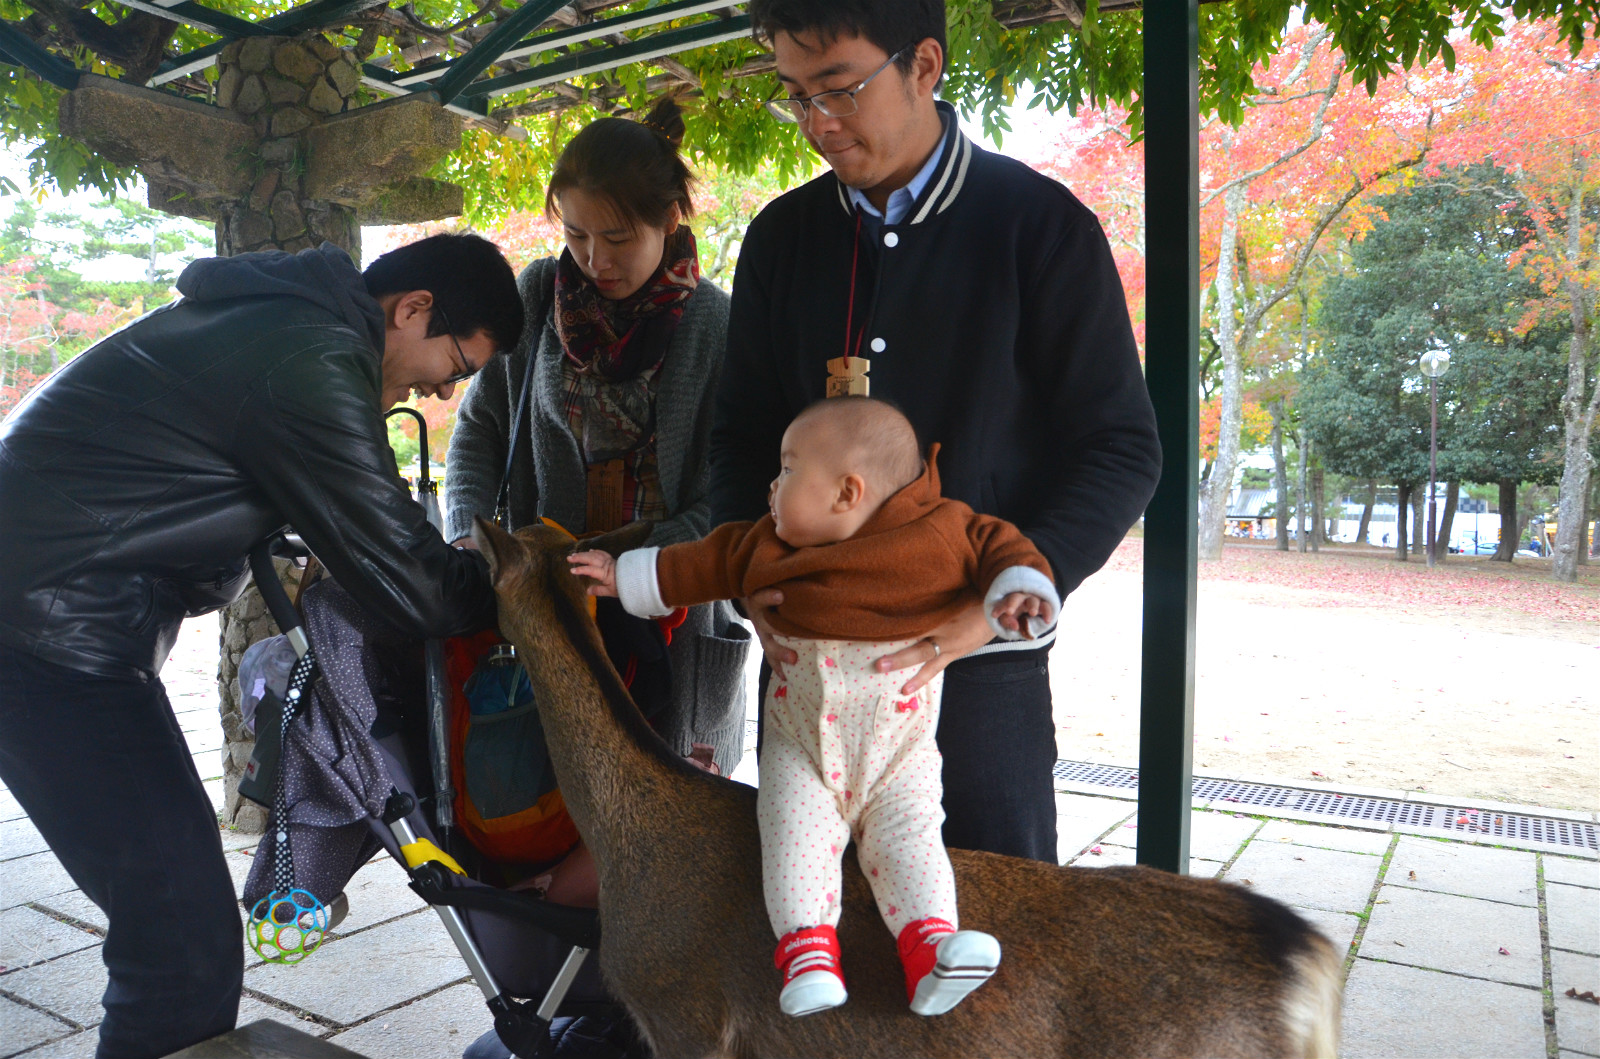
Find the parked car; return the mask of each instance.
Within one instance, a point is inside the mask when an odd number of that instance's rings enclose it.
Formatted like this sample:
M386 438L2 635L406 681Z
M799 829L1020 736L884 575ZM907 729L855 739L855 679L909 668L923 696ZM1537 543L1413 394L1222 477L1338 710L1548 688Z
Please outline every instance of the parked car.
M1467 538L1458 546L1450 548L1451 553L1464 554L1491 555L1498 551L1499 545L1498 541L1486 541Z

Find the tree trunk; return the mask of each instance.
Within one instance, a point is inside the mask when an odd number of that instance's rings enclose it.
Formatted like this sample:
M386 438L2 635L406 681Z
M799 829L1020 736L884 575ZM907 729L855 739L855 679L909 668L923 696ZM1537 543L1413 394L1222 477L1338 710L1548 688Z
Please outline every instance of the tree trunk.
M1308 529L1306 515L1308 506L1307 489L1307 445L1302 435L1298 447L1297 458L1295 515L1297 550L1303 554L1308 550Z
M1310 494L1312 534L1311 541L1313 551L1320 551L1320 546L1328 542L1329 537L1324 519L1324 470L1320 465L1312 470ZM1305 446L1310 447L1311 442L1307 441Z
M1444 562L1449 553L1448 543L1451 535L1453 520L1458 507L1460 481L1452 480L1447 483L1447 494L1444 508L1440 518L1440 524L1436 540L1435 563Z
M1518 523L1517 482L1510 480L1501 480L1498 484L1499 495L1498 502L1500 521L1500 538L1499 547L1493 557L1494 561L1512 563L1518 538Z
M1426 538L1426 487L1414 488L1410 491L1411 517L1411 539L1412 553L1419 556L1424 554Z
M1397 485L1395 548L1395 556L1398 561L1403 562L1407 561L1409 553L1407 538L1407 523L1412 487L1408 484L1401 483Z
M1367 544L1370 526L1375 506L1377 487L1375 480L1369 480L1367 496L1360 519L1358 530L1355 543L1363 545Z
M1271 439L1274 461L1274 483L1276 496L1275 507L1277 515L1275 522L1275 548L1279 551L1288 551L1288 523L1290 509L1282 426L1283 406L1281 399L1266 406L1272 421Z
M1596 493L1600 491L1600 481L1595 481L1595 476L1591 474L1591 488L1585 500L1578 544L1577 565L1588 566L1591 549L1591 521L1594 517L1596 508L1595 499Z
M1248 340L1238 332L1236 317L1237 304L1236 273L1238 242L1238 219L1245 206L1247 190L1245 184L1235 184L1224 193L1224 213L1214 288L1217 296L1217 336L1223 371L1217 457L1200 492L1200 522L1198 536L1198 554L1201 559L1214 560L1221 556L1228 501L1232 486L1241 439L1242 417L1242 342ZM1284 513L1280 511L1279 522L1281 527Z
M1569 294L1572 331L1569 346L1567 386L1561 404L1564 423L1564 459L1551 576L1558 581L1576 581L1580 539L1586 525L1583 518L1593 461L1588 449L1597 414L1600 410L1600 364L1590 378L1590 361L1595 358L1591 348L1591 301L1593 294L1580 282L1578 269L1583 223L1583 168L1580 164L1573 184L1571 202L1568 211L1567 265L1570 271L1563 284Z

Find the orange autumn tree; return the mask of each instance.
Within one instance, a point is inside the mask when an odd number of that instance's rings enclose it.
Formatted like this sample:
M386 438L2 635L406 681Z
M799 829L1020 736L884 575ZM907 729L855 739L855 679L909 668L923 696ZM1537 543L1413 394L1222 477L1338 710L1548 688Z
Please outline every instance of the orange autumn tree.
M1597 301L1600 297L1600 254L1597 250L1597 230L1600 226L1600 46L1592 38L1573 55L1570 45L1559 42L1553 23L1514 24L1492 50L1462 50L1454 76L1454 99L1430 164L1463 167L1488 160L1503 168L1533 225L1533 237L1512 257L1510 265L1535 281L1543 295L1527 304L1522 329L1553 321L1570 327L1565 390L1562 401L1563 461L1552 577L1574 582L1583 538L1585 501L1594 469L1591 445L1600 406L1600 345Z
M1426 157L1437 108L1433 78L1419 74L1380 80L1372 93L1348 82L1344 58L1331 47L1327 30L1311 27L1290 32L1275 62L1255 69L1256 91L1243 101L1243 117L1237 127L1209 118L1200 131L1203 321L1210 348L1204 354L1215 361L1216 445L1201 492L1200 555L1214 560L1221 552L1227 502L1244 439L1247 377L1255 368L1256 345L1271 324L1269 313L1299 286L1323 236L1366 191L1386 187ZM1125 110L1082 111L1060 135L1056 156L1040 166L1071 185L1103 217L1114 246L1127 247L1142 266L1142 149L1131 141ZM1142 291L1142 281L1123 269L1124 285Z

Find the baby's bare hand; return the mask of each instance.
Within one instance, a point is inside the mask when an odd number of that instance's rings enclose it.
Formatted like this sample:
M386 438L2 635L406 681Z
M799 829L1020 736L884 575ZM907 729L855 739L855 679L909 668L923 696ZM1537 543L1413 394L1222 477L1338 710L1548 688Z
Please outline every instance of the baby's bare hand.
M1024 618L1038 617L1048 622L1052 616L1050 603L1037 595L1021 592L1015 592L1009 594L997 603L992 613L995 620L1004 628L1010 631L1022 633L1025 638L1032 639L1032 632Z
M590 578L595 583L587 587L587 594L593 596L617 596L616 581L616 561L609 553L597 550L572 553L567 557L572 573L578 576Z

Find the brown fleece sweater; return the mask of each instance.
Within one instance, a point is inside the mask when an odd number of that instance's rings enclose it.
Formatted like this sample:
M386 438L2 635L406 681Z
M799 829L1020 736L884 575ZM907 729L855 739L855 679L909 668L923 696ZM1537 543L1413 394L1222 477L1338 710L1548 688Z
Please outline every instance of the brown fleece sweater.
M851 538L831 544L797 548L779 540L771 514L756 522L727 523L700 540L668 546L657 555L656 572L661 600L672 607L747 596L762 588L779 587L786 600L772 612L772 625L777 633L811 639L886 641L920 636L979 601L995 577L1008 567L1027 566L1051 579L1050 563L1014 525L940 496L935 444L921 476L892 496Z

